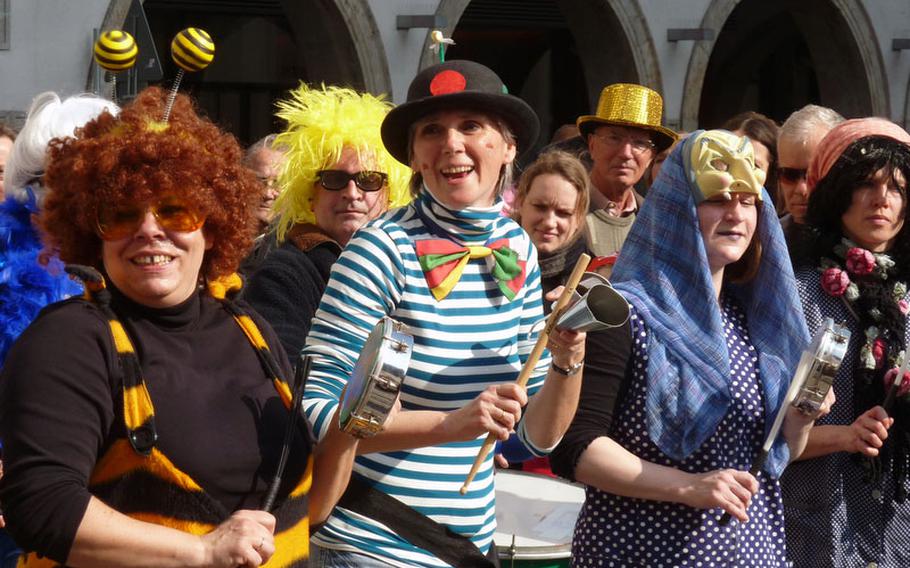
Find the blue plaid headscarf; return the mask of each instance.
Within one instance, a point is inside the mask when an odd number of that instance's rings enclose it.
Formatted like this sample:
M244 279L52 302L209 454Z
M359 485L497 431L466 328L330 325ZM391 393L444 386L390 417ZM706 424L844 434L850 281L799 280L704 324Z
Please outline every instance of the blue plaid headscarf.
M727 412L732 400L730 358L696 211L694 192L700 193L688 164L691 144L698 131L676 147L663 166L640 211L613 270L611 282L633 304L649 329L646 407L649 436L662 452L679 461L693 453L712 435ZM758 368L763 389L766 435L783 400L791 378L809 337L782 231L767 192L763 189L760 217L754 238L759 238L763 249L757 276L745 285L725 284L724 294L734 296L745 309L749 334L758 355ZM778 438L766 463L766 472L779 477L789 459L789 451L782 438Z

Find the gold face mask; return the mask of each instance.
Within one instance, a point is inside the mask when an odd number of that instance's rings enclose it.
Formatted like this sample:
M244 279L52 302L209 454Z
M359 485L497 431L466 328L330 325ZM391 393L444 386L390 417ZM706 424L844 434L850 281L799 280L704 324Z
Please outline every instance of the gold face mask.
M728 199L732 198L732 193L753 193L760 202L762 198L762 186L765 179L765 172L756 166L751 142L745 137L739 137L727 131L721 130L709 130L698 134L690 143L690 160L691 168L690 177L700 191L693 191L696 203L721 197Z

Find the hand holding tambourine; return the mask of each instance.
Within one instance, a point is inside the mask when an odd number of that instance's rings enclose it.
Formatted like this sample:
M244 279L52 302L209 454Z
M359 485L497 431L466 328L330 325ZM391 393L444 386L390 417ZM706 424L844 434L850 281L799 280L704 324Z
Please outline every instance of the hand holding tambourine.
M339 414L339 429L358 438L370 437L381 431L388 418L400 408L399 393L410 362L413 345L413 336L408 333L406 326L388 317L384 317L377 322L366 341L349 380L341 396Z

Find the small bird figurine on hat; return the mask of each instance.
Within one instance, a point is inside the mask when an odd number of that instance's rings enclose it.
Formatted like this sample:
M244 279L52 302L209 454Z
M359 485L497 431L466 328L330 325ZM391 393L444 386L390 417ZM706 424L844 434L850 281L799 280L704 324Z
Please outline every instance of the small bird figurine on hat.
M442 31L434 29L430 36L431 40L430 50L438 54L440 63L445 62L446 45L456 45L453 39L444 37Z

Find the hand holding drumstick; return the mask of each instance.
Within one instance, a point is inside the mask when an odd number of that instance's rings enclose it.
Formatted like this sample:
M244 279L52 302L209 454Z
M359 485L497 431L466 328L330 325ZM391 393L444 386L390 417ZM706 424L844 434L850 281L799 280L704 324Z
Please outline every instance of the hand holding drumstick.
M517 388L523 391L549 340L561 313L569 302L590 260L588 255L582 254L569 277L564 289L546 322L544 329L540 333L538 339L520 373L518 378L514 384L499 385L486 389ZM491 430L479 452L477 457L460 491L462 495L467 492L468 487L495 444L496 439L502 433L497 430ZM505 434L504 439L508 437L508 429ZM515 422L521 413L515 416ZM499 418L499 413L493 418Z

